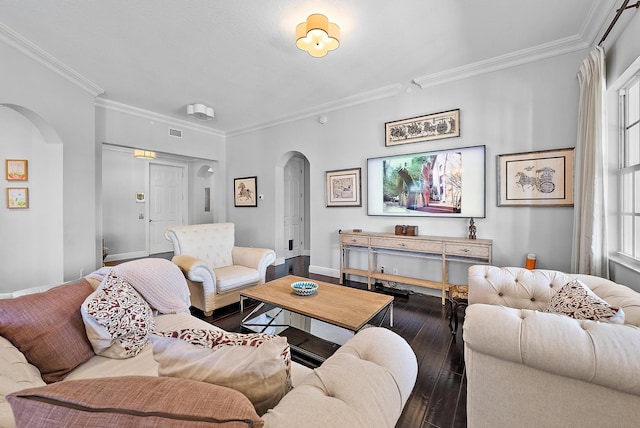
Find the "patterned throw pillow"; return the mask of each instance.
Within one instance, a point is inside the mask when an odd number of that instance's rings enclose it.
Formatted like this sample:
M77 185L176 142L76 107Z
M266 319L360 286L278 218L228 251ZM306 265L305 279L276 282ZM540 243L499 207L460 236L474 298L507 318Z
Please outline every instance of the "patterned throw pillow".
M211 383L235 389L241 392L251 400L258 414L263 414L269 409L274 407L291 388L291 361L290 348L285 337L257 333L253 334L228 333L221 330L185 329L176 331L156 332L150 338L153 344L154 359L159 363L159 375L186 378Z
M587 320L604 321L619 324L624 324L624 313L622 309L611 305L596 295L585 285L580 280L575 279L562 287L552 298L544 312L566 315L573 318L581 320Z
M86 299L81 307L81 311L87 335L96 354L112 358L127 358L135 356L142 350L147 343L149 334L155 329L155 324L152 311L149 305L127 281L121 278L112 270L104 279L99 288Z

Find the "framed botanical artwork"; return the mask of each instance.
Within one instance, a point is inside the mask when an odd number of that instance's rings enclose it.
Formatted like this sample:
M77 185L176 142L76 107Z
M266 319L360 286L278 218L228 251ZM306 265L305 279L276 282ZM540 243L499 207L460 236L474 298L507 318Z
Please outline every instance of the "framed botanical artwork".
M498 155L498 206L573 206L574 148L561 149Z
M28 187L20 187L18 188L6 188L6 194L7 208L12 209L24 209L29 207Z
M11 181L28 181L28 160L6 159L5 162L6 180Z
M326 207L357 207L362 206L361 195L361 168L348 169L329 171L326 172Z
M257 207L257 176L252 177L234 178L234 207Z
M385 123L385 146L390 146L456 137L460 137L460 109L446 111L408 119Z

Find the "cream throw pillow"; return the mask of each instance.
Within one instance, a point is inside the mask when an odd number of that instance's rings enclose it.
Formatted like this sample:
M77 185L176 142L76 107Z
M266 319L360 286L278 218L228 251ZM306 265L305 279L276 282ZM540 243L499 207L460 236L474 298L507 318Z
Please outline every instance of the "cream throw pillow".
M269 409L274 407L291 388L290 373L290 349L286 338L262 334L243 334L212 330L186 329L172 332L157 332L149 337L153 344L154 359L158 362L160 376L178 377L201 381L228 387L243 393L253 404L258 414L262 415Z
M552 298L544 312L560 314L581 320L589 320L602 321L619 324L624 324L625 315L622 309L609 304L594 293L583 283L579 280L575 279L562 287Z
M189 309L191 305L189 289L184 275L177 265L168 260L160 258L146 258L119 264L113 267L113 271L120 277L129 282L151 307L162 314L185 313L190 313Z
M87 335L96 354L112 358L127 358L135 356L142 350L147 343L149 334L156 328L151 308L138 292L125 280L121 278L112 270L105 278L97 290L86 298L81 307L81 312Z

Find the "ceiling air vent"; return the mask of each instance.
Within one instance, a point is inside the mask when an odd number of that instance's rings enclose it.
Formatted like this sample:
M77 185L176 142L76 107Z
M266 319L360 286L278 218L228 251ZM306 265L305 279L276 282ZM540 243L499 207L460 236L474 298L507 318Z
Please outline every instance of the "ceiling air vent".
M182 131L178 129L170 128L169 129L169 135L173 137L180 138L181 140L182 136Z

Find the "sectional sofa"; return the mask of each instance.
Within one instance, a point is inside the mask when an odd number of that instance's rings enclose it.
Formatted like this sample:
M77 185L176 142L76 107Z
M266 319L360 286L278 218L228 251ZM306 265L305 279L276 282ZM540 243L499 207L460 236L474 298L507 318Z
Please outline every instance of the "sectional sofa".
M627 287L602 278L588 275L575 275L553 270L529 270L521 268L478 265L469 269L469 302L463 327L467 386L467 427L636 427L640 422L640 294ZM575 298L564 299L560 290L579 280L595 296L613 308L611 318L600 305L595 311Z
M288 378L284 395L273 405L258 412L248 395L228 386L205 381L202 375L218 363L211 363L211 356L250 347L219 345L217 349L199 348L175 336L176 332L206 332L219 338L233 336L189 314L189 291L182 274L173 263L161 259L124 263L112 271L102 270L80 280L58 286L46 291L0 301L0 426L50 426L52 421L61 426L183 426L326 427L333 426L366 427L394 427L416 382L417 368L416 356L405 340L388 329L373 327L360 331L319 367L314 370L287 360L284 351L272 358L270 364L284 361ZM142 328L147 328L155 340L144 343L134 356L129 342L105 339L99 325L90 325L86 314L99 314L102 308L92 312L92 305L101 290L104 295L107 278L142 286L138 293L150 306L153 318L140 321L140 314L129 316ZM171 346L188 346L188 352L178 354L182 360L167 365L155 343L168 338ZM252 367L245 366L236 379L244 381ZM266 349L265 342L253 349Z

